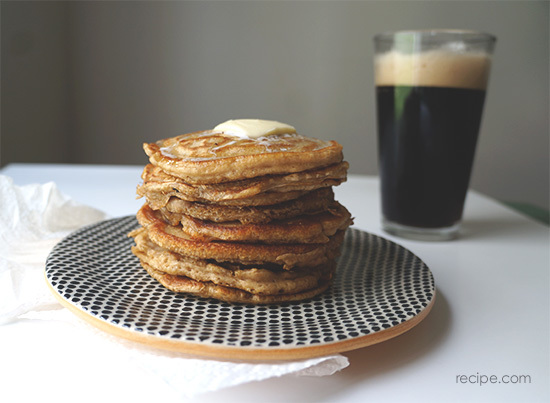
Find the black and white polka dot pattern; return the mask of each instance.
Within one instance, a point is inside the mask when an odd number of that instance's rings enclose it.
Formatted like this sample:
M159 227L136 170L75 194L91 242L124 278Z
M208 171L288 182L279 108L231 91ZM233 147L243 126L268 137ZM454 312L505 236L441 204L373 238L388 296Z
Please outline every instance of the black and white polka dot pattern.
M245 349L299 348L345 341L379 332L410 320L429 306L435 294L434 280L428 267L414 254L393 242L353 228L348 229L339 261L335 281L331 288L320 296L308 301L271 305L257 305L233 304L171 292L151 278L140 265L138 259L129 251L134 239L127 237L127 233L138 226L134 216L129 216L105 221L76 231L58 244L48 258L46 265L46 277L53 288L63 299L87 314L131 332L138 332L169 340Z

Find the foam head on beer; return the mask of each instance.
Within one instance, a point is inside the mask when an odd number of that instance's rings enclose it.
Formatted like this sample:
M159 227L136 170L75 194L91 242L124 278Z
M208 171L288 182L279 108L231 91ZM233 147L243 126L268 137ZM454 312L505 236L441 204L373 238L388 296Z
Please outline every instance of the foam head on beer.
M465 51L459 48L460 42L454 46L449 46L445 48L414 53L404 53L394 50L376 56L375 63L375 80L377 86L409 86L442 87L474 89L484 90L487 86L491 61L490 55L480 51Z

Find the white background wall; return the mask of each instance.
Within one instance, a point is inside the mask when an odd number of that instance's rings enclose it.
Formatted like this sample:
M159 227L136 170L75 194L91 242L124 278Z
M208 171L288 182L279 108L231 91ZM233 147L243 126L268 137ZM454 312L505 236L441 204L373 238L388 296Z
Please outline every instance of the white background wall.
M225 119L250 117L279 120L294 125L303 134L341 142L352 173L377 174L375 115L372 61L373 53L372 38L375 33L388 30L423 28L461 28L488 31L498 36L498 40L471 187L501 200L530 202L548 208L549 184L549 3L545 1L398 1L384 2L312 1L290 2L283 1L99 2L1 2L2 68L1 162L54 162L146 164L140 143L212 127Z

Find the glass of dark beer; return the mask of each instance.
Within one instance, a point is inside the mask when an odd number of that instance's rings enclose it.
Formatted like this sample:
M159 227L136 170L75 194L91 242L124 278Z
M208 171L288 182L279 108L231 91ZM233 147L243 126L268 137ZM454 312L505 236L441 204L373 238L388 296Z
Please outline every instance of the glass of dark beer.
M494 36L478 32L458 30L426 30L385 33L375 36L375 81L376 85L379 163L382 203L382 226L385 231L403 237L426 240L450 240L458 235L475 152L489 74L492 53L496 40Z

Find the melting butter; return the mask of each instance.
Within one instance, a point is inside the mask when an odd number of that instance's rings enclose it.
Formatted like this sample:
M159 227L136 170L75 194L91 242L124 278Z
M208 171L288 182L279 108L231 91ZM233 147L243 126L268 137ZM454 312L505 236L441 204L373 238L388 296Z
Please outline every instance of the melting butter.
M296 129L292 126L277 121L254 119L237 119L235 120L229 120L216 126L213 131L244 138L254 139L270 135L292 134L296 133Z

